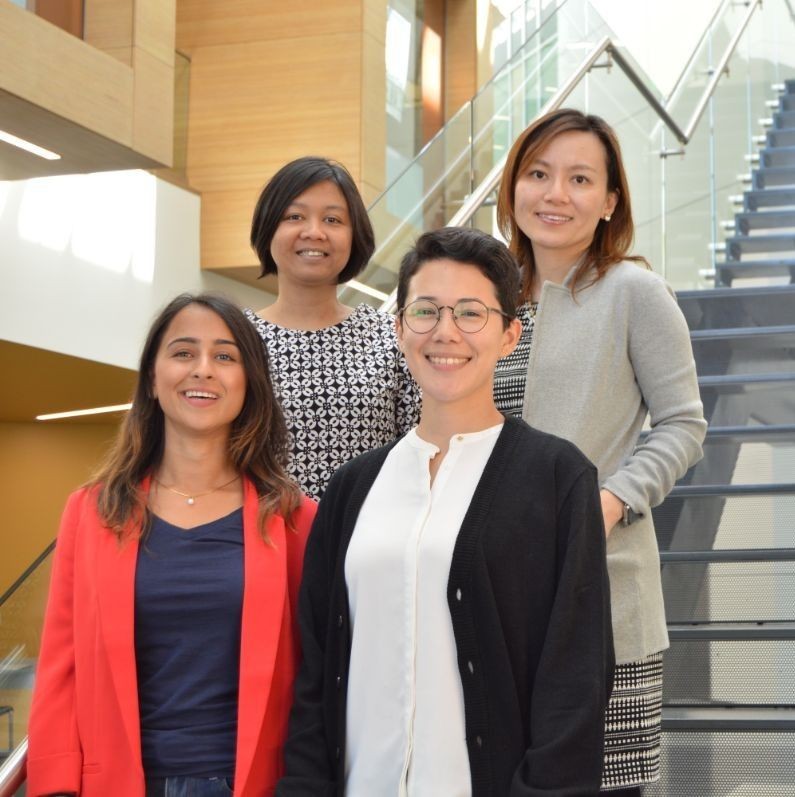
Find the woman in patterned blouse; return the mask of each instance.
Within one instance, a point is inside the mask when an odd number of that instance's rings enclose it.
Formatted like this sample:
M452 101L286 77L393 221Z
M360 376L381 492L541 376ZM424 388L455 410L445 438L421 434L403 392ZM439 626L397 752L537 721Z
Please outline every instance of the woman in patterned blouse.
M318 157L303 157L284 165L264 187L254 211L250 241L261 262L261 276L277 274L279 287L276 302L257 312L245 311L265 343L270 357L274 386L280 398L293 442L290 472L305 493L319 499L335 470L353 457L393 440L417 424L420 396L397 346L393 318L364 303L353 309L341 303L337 296L338 286L360 274L374 251L374 235L363 201L348 171L340 164Z

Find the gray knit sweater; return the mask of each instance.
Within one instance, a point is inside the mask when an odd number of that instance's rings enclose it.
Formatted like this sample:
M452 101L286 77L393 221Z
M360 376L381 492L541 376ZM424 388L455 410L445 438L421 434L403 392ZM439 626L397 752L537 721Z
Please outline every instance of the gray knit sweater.
M532 427L572 440L598 468L599 483L644 516L626 528L619 525L612 530L607 547L616 661L621 663L638 659L668 647L656 540L650 508L662 502L680 476L701 457L706 427L687 325L672 292L661 277L633 263L626 261L610 269L604 278L572 295L568 285L573 271L562 285L546 282L542 290L530 354L523 417ZM648 414L651 431L641 443L638 438Z

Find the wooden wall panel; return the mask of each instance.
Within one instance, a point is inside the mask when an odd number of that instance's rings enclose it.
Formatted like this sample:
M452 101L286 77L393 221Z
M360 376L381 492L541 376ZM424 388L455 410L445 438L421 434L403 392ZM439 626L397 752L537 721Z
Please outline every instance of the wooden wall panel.
M299 155L314 152L345 160L358 172L358 128L360 108L359 61L360 45L358 35L339 34L334 36L307 37L300 45L305 54L300 69L295 64L295 41L206 48L196 52L191 63L191 84L188 165L191 185L200 191L240 189L271 173L276 165Z
M133 75L131 69L110 56L16 6L3 2L0 6L0 29L3 33L0 49L0 88L113 140L129 144L132 134ZM34 53L47 53L47 58L35 58Z
M445 119L450 119L462 105L472 98L478 88L478 59L476 33L477 23L477 0L459 0L446 3L445 56Z
M11 3L0 2L0 111L20 106L24 112L6 118L5 128L14 134L61 154L61 160L40 162L33 156L4 144L0 152L0 179L16 179L42 175L171 164L173 145L174 44L176 11L175 0L85 0L84 28L86 40L79 39Z
M240 44L258 41L276 41L351 32L361 28L361 4L368 5L368 0L337 0L333 3L314 0L292 0L288 3L272 0L179 0L177 7L177 48L190 54L198 48L222 45ZM296 51L296 61L300 61L302 54ZM377 6L382 0L376 0Z
M134 32L134 0L84 0L85 6L84 37L85 41L98 49L115 54L120 54L130 50L133 44ZM131 53L129 59L125 63L131 63Z
M134 89L133 146L135 150L168 166L172 165L174 136L174 64L169 65L140 48L133 48L133 61L135 77Z

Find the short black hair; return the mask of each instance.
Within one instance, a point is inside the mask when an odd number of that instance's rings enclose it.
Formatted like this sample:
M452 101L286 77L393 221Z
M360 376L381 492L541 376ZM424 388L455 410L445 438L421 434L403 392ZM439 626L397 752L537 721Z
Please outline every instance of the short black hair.
M427 261L447 259L474 266L493 284L502 311L508 317L503 317L503 325L507 327L509 320L515 318L519 299L520 277L518 263L505 245L492 236L476 229L457 227L448 227L423 234L402 259L398 277L397 296L397 306L401 311L405 306L410 280Z
M362 198L350 174L342 164L322 157L308 156L291 161L277 171L262 190L254 211L251 230L250 242L258 257L261 265L260 277L278 272L277 266L270 253L271 242L286 209L295 198L316 184L325 181L333 182L341 191L347 203L352 231L351 253L348 261L338 277L338 283L344 283L359 274L369 262L375 248L373 229Z

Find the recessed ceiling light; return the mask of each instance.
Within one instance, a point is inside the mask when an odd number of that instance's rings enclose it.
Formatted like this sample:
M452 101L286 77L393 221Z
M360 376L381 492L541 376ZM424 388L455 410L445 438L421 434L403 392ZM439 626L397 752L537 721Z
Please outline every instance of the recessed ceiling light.
M0 129L0 140L31 153L44 159L51 160L57 160L62 159L60 155Z
M36 416L36 420L44 421L99 414L126 411L130 409L132 405L129 403L124 404L70 411L46 414Z

